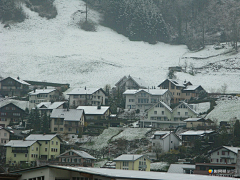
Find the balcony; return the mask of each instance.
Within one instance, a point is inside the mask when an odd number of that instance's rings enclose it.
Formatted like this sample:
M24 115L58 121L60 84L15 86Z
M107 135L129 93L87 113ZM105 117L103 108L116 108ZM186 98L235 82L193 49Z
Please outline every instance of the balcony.
M22 149L17 150L19 149L12 149L12 153L28 153L28 152L27 148L26 150Z
M77 124L64 124L64 127L68 128L69 127L76 128L81 126L79 124L75 125Z

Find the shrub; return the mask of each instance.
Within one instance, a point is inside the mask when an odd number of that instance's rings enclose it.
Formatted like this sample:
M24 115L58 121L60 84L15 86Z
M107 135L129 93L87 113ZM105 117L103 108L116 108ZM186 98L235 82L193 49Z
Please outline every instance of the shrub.
M94 22L87 20L89 21L80 22L80 25L81 29L86 30L84 31L88 31L95 32L96 31L96 27Z

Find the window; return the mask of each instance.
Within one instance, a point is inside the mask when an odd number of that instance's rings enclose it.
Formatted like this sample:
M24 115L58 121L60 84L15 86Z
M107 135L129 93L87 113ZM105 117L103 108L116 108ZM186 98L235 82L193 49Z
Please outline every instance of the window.
M36 151L38 151L38 147L36 147Z
M16 110L16 108L14 107L12 107L12 110Z
M73 95L74 100L75 99L78 98L78 95Z
M188 112L185 112L185 116L188 116Z
M54 128L54 131L57 131L57 128Z
M32 146L32 151L34 151L34 146Z
M72 128L68 128L68 131L72 131Z
M45 152L47 152L47 148L45 148Z
M222 155L225 155L225 151L222 151Z
M4 136L7 137L7 133L4 133Z
M60 131L63 131L63 128L60 128Z
M217 155L219 155L219 152L217 152Z
M52 146L54 143L54 141L52 141Z
M217 161L218 163L218 158Z
M14 154L14 157L16 157L16 154Z
M58 141L56 141L56 145L58 145Z
M134 99L129 99L129 102L134 102Z
M45 141L45 144L48 144L48 141Z
M162 115L164 115L164 111L162 111Z
M154 111L154 114L157 114L157 111Z
M128 166L129 163L124 161L123 162L123 166Z
M178 112L178 115L180 115L180 112Z
M62 158L62 162L65 162L65 158Z
M20 113L13 113L13 116L20 116Z
M7 113L1 112L2 117L3 115L7 115L5 114Z

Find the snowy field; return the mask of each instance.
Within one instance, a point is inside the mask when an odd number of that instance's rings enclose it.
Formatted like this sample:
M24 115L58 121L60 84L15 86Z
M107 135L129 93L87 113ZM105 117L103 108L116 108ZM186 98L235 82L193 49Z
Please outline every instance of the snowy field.
M219 124L220 122L221 121L230 121L234 119L235 118L240 119L240 98L234 97L234 99L230 100L226 100L216 101L217 105L206 117L206 119L217 120Z
M92 138L92 141L91 139L92 144L87 144L80 147L83 147L89 149L100 150L108 146L108 144L109 140L114 141L121 138L122 139L126 139L124 140L131 141L137 139L145 138L146 132L147 134L150 130L151 132L151 128L117 128L111 127L109 128L104 130L103 133L96 137Z
M203 102L205 103L191 104L188 105L192 106L193 111L194 109L199 115L199 113L203 113L207 112L207 111L210 107L210 102Z
M30 80L46 81L64 83L69 83L73 87L102 87L107 84L113 85L122 77L129 74L144 79L150 87L159 85L166 77L169 66L173 66L193 63L196 68L206 67L198 70L199 73L194 76L182 72L177 73L177 77L182 80L189 80L194 84L201 84L208 91L217 91L225 82L228 85L227 92L240 92L240 71L235 67L240 67L239 54L230 54L220 55L229 51L230 47L220 50L214 50L212 45L205 48L207 49L197 52L189 52L186 46L182 45L171 45L160 43L153 45L142 42L131 42L125 37L115 32L108 28L98 25L97 32L86 32L78 28L76 24L79 20L84 18L84 14L80 14L72 15L78 10L85 10L84 2L77 0L55 0L55 4L58 10L58 15L56 18L49 20L39 17L37 13L30 11L27 7L23 7L28 17L24 22L13 25L11 25L11 29L3 29L3 24L0 25L0 54L1 58L0 63L0 75L4 77L11 76L15 77L19 76L21 79ZM102 16L90 9L89 14L89 18L98 23Z

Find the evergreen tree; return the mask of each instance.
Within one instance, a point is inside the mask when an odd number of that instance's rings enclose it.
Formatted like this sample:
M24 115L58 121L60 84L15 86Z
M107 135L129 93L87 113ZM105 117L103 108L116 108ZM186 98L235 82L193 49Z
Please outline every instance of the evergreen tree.
M27 128L32 129L34 128L34 122L35 124L34 119L34 115L33 111L30 111L30 113L28 117Z
M234 133L234 146L236 146L240 145L240 124L239 120L236 120L235 124L234 125L234 130L233 135Z
M48 117L46 112L45 111L42 117L42 129L41 130L42 132L47 134L48 132L49 134L49 115Z
M39 111L37 107L34 109L34 130L36 131L40 131L41 129L42 122L41 119Z

